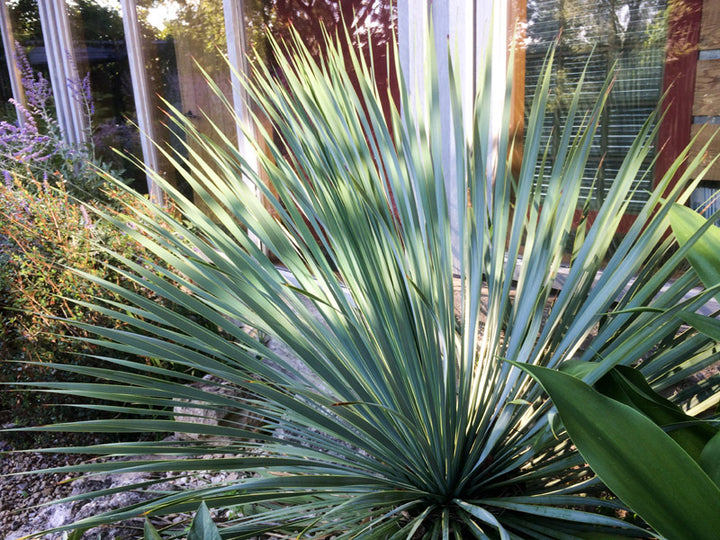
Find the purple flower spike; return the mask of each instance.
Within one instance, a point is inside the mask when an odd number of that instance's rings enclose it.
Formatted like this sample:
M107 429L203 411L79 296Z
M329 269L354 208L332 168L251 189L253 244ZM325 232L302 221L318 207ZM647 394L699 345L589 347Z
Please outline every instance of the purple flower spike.
M71 93L73 99L85 107L89 116L93 115L95 111L94 102L92 95L90 83L90 74L89 72L80 80L76 80L68 79L67 86Z
M19 178L27 178L35 182L40 189L68 179L79 186L94 179L87 162L96 162L90 125L95 108L92 96L89 72L81 79L66 82L73 98L81 104L86 115L87 145L70 145L63 136L54 108L52 89L48 79L33 70L25 50L16 42L18 65L27 100L24 104L10 100L16 107L22 122L14 123L0 121L0 160L6 173L17 174ZM7 174L3 174L5 183L9 182Z

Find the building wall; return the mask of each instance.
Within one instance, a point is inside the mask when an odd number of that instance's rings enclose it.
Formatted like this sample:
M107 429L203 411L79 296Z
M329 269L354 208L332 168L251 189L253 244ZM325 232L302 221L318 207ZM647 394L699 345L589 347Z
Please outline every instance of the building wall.
M698 58L692 111L693 121L691 132L693 137L700 133L697 146L703 146L716 132L720 126L720 0L705 0L703 3ZM720 188L720 162L716 162L706 176L706 180L714 182L716 188ZM720 153L720 137L715 137L710 146L706 161Z

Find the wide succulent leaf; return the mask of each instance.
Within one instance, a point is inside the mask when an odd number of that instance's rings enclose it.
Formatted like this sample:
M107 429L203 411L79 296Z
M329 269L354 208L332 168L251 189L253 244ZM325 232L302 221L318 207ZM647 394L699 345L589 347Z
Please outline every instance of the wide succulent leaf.
M632 407L601 394L571 375L537 366L518 366L532 374L549 394L561 417L565 428L585 459L608 487L655 528L663 537L710 539L716 537L720 522L720 489L689 454L648 417Z
M701 454L706 446L719 430L710 423L697 419L685 413L679 406L664 398L652 389L638 370L625 366L617 366L595 384L594 388L602 394L628 406L639 412L665 431L690 457L699 463Z
M720 487L720 431L705 445L700 457L700 463L703 469L714 482L718 486Z

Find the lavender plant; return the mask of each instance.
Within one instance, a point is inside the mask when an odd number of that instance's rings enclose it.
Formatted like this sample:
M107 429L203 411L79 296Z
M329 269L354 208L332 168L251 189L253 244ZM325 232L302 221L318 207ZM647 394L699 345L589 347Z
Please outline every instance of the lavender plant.
M95 108L91 90L89 73L79 80L69 80L67 83L73 97L81 105L86 117L86 143L81 145L70 144L64 140L55 112L55 106L50 83L44 75L34 71L23 48L16 43L19 70L26 97L25 105L11 98L21 118L17 123L0 121L0 163L1 169L38 182L49 181L53 186L66 181L71 194L84 199L100 199L104 204L112 201L104 194L105 183L97 172L99 168L118 176L123 172L116 167L110 167L98 157L93 140L91 127ZM31 190L35 183L31 181L25 183Z
M0 155L4 162L3 170L7 171L20 167L27 167L33 164L44 163L51 159L59 149L60 136L57 122L50 113L49 106L52 99L52 93L49 82L40 72L36 76L22 48L17 45L18 57L18 64L21 74L21 79L27 98L27 106L14 99L9 100L16 108L21 118L17 123L4 121L0 122Z

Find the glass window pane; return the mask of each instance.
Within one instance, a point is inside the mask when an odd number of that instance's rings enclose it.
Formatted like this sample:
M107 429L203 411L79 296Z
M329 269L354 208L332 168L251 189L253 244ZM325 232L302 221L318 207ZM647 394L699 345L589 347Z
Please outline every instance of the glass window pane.
M5 3L13 32L13 40L24 96L20 96L19 103L27 105L21 109L23 128L12 134L6 141L3 150L14 162L12 166L15 172L37 176L43 169L42 162L56 155L56 142L60 137L59 127L46 121L46 117L55 118L55 111L47 59L41 28L37 2L33 0L16 0ZM16 121L18 112L7 100L14 95L8 87L8 93L3 95L3 112L9 120ZM2 76L9 76L5 69Z
M130 156L142 158L133 93L121 11L119 0L69 0L67 4L79 80L70 84L76 85L76 98L82 99L83 89L90 89L92 99L86 112L91 116L90 128L95 156L111 168L118 172L138 190L146 191L146 184L144 172L117 153L116 148Z
M395 58L387 58L387 53L393 51L392 41L397 38L397 1L385 0L318 0L309 3L302 0L247 0L243 3L250 61L264 61L272 71L277 71L277 62L273 57L267 38L267 29L279 40L288 40L293 27L313 55L319 57L323 56L323 28L331 35L343 32L343 20L348 24L353 45L367 52L368 43L372 44L375 71L381 96L385 99L389 88L396 103L398 98L398 82L390 77L387 70L388 65L394 65ZM387 113L391 104L386 99L382 106Z
M546 140L552 147L558 143L558 129L565 124L567 108L580 76L585 69L586 80L581 97L582 106L588 109L597 98L604 82L614 67L616 80L592 149L592 156L585 174L585 192L601 202L612 182L630 145L644 122L656 107L663 90L663 71L667 38L666 0L654 0L639 2L633 0L610 3L596 2L589 0L527 0L526 107L530 105L543 61L550 46L557 41L557 49L553 75L553 114L546 117ZM651 155L643 167L649 172L639 183L631 210L638 208L652 189Z
M18 55L18 61L21 65L27 60L24 70L29 66L36 75L42 75L44 79L49 81L48 67L37 4L37 0L10 0L7 4L10 20L13 30L13 38L18 47L16 51ZM28 84L27 79L22 84ZM15 116L14 110L11 114Z
M167 143L177 151L187 154L183 147L183 137L168 126L166 112L170 106L191 120L200 131L213 138L213 124L217 125L232 141L236 142L235 125L231 114L209 86L201 70L206 71L225 96L231 97L230 71L223 56L226 52L225 26L222 0L173 1L151 0L138 3L138 18L144 34L144 53L149 81L152 91L155 137ZM187 196L192 196L192 191L168 163L160 164L166 178L172 182ZM191 141L191 150L203 153Z
M0 121L4 121L15 122L17 114L14 106L9 101L13 96L8 67L6 60L5 50L2 42L0 42L0 102L2 105L0 108Z

